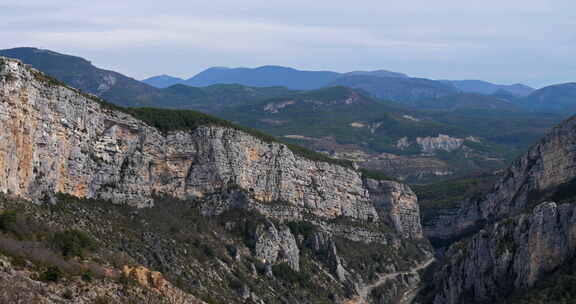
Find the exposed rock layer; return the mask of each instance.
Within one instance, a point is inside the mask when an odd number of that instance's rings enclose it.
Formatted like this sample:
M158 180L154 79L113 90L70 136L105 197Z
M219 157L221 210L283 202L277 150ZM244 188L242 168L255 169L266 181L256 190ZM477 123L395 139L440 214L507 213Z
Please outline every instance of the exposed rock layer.
M483 303L501 299L519 289L532 287L536 282L555 270L574 256L576 238L574 221L575 207L571 204L575 199L574 182L576 175L576 117L572 117L553 129L548 135L510 166L504 175L486 195L464 201L458 210L444 214L436 220L430 232L434 236L447 239L460 237L464 234L474 233L471 237L453 245L446 254L446 262L434 282L438 282L435 299L435 303ZM556 202L543 202L548 200L556 200Z
M497 223L482 230L470 239L454 245L447 253L449 259L437 274L435 281L440 282L434 302L438 304L465 303L492 303L510 294L512 291L530 287L538 280L544 278L546 274L556 270L565 262L572 257L576 247L576 206L569 204L559 205L553 202L539 204L530 214L523 214Z
M203 126L191 131L175 131L164 134L127 114L105 108L100 104L67 88L38 81L38 73L26 67L18 61L2 59L0 66L1 87L0 116L0 128L5 130L0 146L0 190L37 200L55 192L69 193L78 197L99 197L144 207L150 205L152 194L167 194L181 198L201 197L233 186L248 190L258 202L282 201L306 208L316 215L329 218L344 216L360 219L378 220L379 216L359 173L352 169L324 162L315 161L296 155L283 144L265 142L238 130L216 126ZM415 217L410 225L420 225ZM415 196L411 202L415 207Z
M99 198L140 207L152 206L155 196L167 195L182 199L197 199L205 215L216 215L236 207L254 208L271 220L252 231L254 256L264 262L272 277L271 265L286 262L295 272L300 270L301 248L304 236L295 234L282 222L303 220L312 223L331 238L344 237L349 240L389 246L394 257L401 257L402 249L409 244L414 255L403 260L391 262L383 275L421 263L420 259L431 257L423 238L416 196L407 186L394 182L364 179L357 170L332 163L313 160L295 153L284 144L266 141L234 128L208 124L189 130L177 130L164 133L117 109L72 89L65 87L15 60L0 58L0 129L5 130L0 136L0 191L36 201L54 201L53 194L60 192L83 198ZM331 240L326 251L334 273L341 284L366 284L358 271L344 265ZM390 282L400 290L417 288L418 280L413 280L414 286ZM381 229L388 225L395 231Z

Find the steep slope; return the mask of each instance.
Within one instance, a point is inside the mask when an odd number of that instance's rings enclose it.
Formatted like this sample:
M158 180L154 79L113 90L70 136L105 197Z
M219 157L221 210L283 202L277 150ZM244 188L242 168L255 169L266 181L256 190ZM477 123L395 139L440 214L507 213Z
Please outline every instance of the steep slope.
M122 109L67 87L16 60L0 58L0 124L6 132L0 146L0 192L42 204L7 201L0 210L14 210L21 204L20 212L54 225L87 231L107 250L121 250L138 263L162 272L176 284L210 302L243 303L247 299L258 302L265 298L267 303L308 303L323 301L342 303L358 297L367 302L401 300L405 291L418 289L420 279L418 270L432 258L429 246L422 235L416 195L405 185L392 181L369 179L346 162L334 160L300 148L279 143L271 137L196 112L150 109ZM360 293L383 277L390 278L385 283L394 287L390 292L375 294Z
M154 87L159 88L166 88L176 84L180 84L180 83L184 82L184 79L179 78L170 76L168 75L158 75L160 76L155 76L144 79L142 82Z
M564 83L566 84L561 84L545 87L535 91L531 94L518 102L519 105L533 111L544 112L553 112L573 114L576 112L576 83Z
M293 89L314 89L322 87L339 76L340 73L324 71L302 71L290 68L278 66L263 66L255 68L229 68L217 67L208 69L185 81L184 84L201 87L216 84L239 84L247 86L259 87L282 86Z
M451 226L452 232L477 231L472 236L453 245L447 252L445 263L436 273L434 303L485 303L504 298L534 285L559 270L561 266L572 261L576 247L576 235L574 229L574 218L576 193L573 188L576 178L574 149L576 145L576 117L572 117L555 128L543 139L509 167L503 174L504 175L485 196L466 201L462 205L460 211L448 220L441 222L439 226Z
M415 78L381 77L361 75L353 75L351 76L344 76L337 79L329 84L333 86L346 86L351 88L360 89L365 91L377 98L394 101L401 103L410 105L419 100L428 99L433 99L452 94L457 93L457 90L451 86L440 82L427 79Z

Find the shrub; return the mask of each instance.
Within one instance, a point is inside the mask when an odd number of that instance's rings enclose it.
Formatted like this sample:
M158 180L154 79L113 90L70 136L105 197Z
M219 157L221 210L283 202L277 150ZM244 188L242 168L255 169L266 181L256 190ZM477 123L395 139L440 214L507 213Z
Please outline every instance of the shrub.
M395 181L395 179L388 176L382 172L380 171L371 170L367 169L360 169L361 174L362 172L362 177L368 179L380 180Z
M40 280L48 282L57 282L61 279L63 275L61 270L57 267L53 266L49 266L46 271L41 275Z
M293 284L299 283L300 285L304 286L309 283L310 278L308 273L304 273L296 272L286 263L282 263L272 266L272 271L275 277L279 279L287 282Z
M318 230L316 226L313 224L309 222L301 221L291 221L293 222L288 222L287 225L292 233L292 234L296 236L299 235L304 235L302 236L307 237L309 236Z
M71 290L70 289L66 289L63 293L62 296L64 299L71 300L73 298L73 294Z
M82 232L77 230L68 230L61 232L55 233L52 239L52 245L56 249L60 251L63 256L68 258L78 256L82 256L86 250L92 251L96 250L96 244L89 236Z
M81 279L86 282L91 282L93 279L93 274L91 270L89 268L88 270L87 270L81 275Z
M7 231L16 223L17 217L17 213L14 211L6 211L1 214L0 215L0 230L3 231Z

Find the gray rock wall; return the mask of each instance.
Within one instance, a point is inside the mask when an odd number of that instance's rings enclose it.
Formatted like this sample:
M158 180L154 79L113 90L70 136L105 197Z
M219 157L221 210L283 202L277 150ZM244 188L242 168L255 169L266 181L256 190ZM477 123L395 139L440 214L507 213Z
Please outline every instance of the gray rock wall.
M502 221L488 227L469 239L456 244L446 253L449 258L436 275L435 281L440 282L434 302L438 304L481 303L493 302L509 295L512 291L532 286L535 282L556 269L573 256L576 245L576 206L571 204L558 205L553 202L546 202L537 206L531 213L519 215Z

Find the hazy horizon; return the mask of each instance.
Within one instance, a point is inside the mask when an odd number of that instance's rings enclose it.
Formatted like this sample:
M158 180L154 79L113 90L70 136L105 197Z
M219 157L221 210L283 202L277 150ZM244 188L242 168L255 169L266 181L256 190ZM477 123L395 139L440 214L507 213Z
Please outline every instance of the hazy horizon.
M271 6L269 1L248 0L241 3L228 0L216 0L209 3L194 1L172 1L164 5L132 1L102 1L88 5L68 0L43 1L25 0L16 5L0 3L0 15L5 23L0 32L0 48L35 47L82 57L99 67L117 71L137 79L165 74L186 79L212 66L241 67L255 67L267 65L278 65L304 70L324 70L340 72L383 69L423 78L461 80L476 79L502 84L521 83L535 87L575 81L576 64L573 59L576 48L576 23L571 12L576 11L576 3L567 0L541 1L534 0L486 1L479 3L444 0L434 2L412 0L390 3L372 0L353 3L345 1L280 1Z

